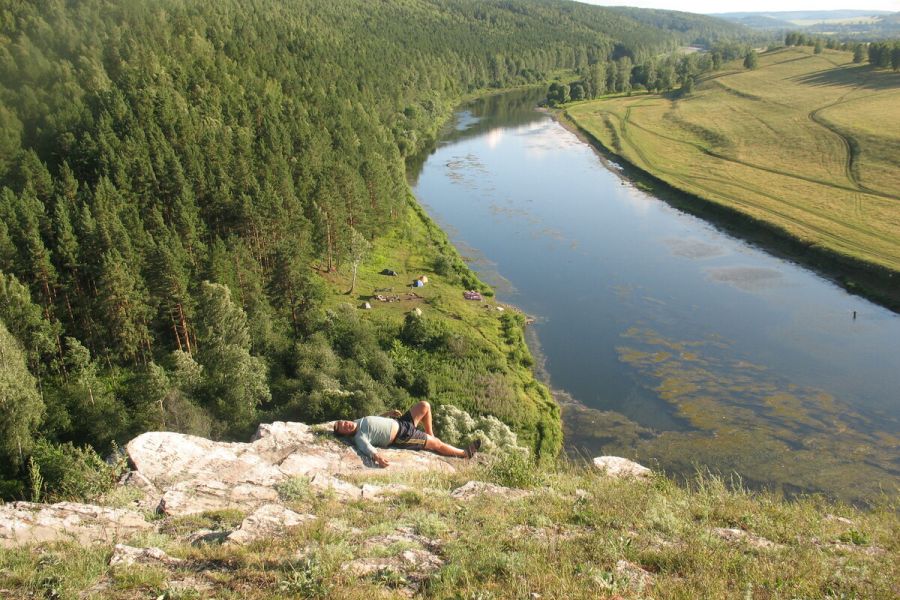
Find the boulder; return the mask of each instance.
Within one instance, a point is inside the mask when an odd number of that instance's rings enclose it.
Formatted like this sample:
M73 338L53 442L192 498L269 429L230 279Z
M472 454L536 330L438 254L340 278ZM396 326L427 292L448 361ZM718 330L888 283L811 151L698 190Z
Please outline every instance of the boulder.
M24 544L66 540L76 541L82 544L98 543L109 543L142 531L152 529L153 525L145 520L141 514L132 510L108 508L70 502L64 502L51 505L38 504L26 502L17 502L0 506L0 547L11 547Z
M736 528L714 528L713 533L718 537L730 543L744 543L756 549L778 549L784 547L767 539Z
M653 471L633 461L624 458L612 456L602 456L593 458L593 465L610 477L617 478L635 477L638 478L646 478L650 476Z
M529 490L510 488L486 482L478 481L470 481L454 490L450 496L458 500L467 501L484 496L496 496L511 499L519 499L530 495Z
M226 543L245 544L262 537L271 536L288 528L296 526L316 518L314 515L297 513L281 505L271 504L266 504L257 509L243 520L239 528L227 536Z
M634 563L624 560L618 560L614 571L618 576L627 580L627 585L637 593L641 593L645 587L652 585L654 580L653 574Z
M137 563L146 564L160 564L166 566L176 565L183 562L183 560L171 557L159 548L154 547L146 548L141 548L129 546L122 544L116 544L112 555L109 561L109 566L125 566Z

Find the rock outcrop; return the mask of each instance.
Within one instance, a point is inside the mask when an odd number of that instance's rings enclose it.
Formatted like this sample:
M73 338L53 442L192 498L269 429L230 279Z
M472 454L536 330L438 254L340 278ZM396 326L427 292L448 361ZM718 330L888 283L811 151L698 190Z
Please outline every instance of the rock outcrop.
M186 537L193 543L220 543L245 544L317 518L289 510L283 503L312 495L329 495L337 499L379 501L412 489L399 483L359 483L359 478L369 474L402 473L432 471L453 472L455 459L447 459L431 453L384 449L391 466L385 471L360 455L348 440L334 439L329 423L313 427L300 423L277 422L261 425L249 443L217 442L195 436L164 432L144 433L127 444L125 449L134 470L122 477L119 484L137 491L131 510L67 502L49 505L20 502L0 506L0 547L71 539L83 544L117 542L157 527L146 518L151 511L174 517L234 508L246 515L239 527L230 530L196 530ZM402 555L367 557L352 564L353 571L367 572L391 567L418 574L411 581L441 565L437 544L433 540L409 538L413 533L403 530L404 542L414 541L419 545ZM531 495L530 491L505 487L481 481L469 481L449 494L454 500L465 502L484 497L514 500ZM114 564L154 561L167 564L173 562L159 549L118 546L113 556ZM647 476L649 470L623 458L601 457L593 461L610 476ZM436 490L416 493L445 493Z
M227 536L226 541L230 543L245 544L260 538L277 534L287 528L293 527L315 519L314 515L297 513L281 505L268 504L262 506L244 519L239 528Z
M145 520L141 513L129 510L109 508L70 502L65 502L49 505L24 502L17 502L0 506L0 546L10 547L24 544L66 540L72 540L84 544L96 542L110 542L143 531L153 529L153 525Z
M381 471L367 458L362 456L349 444L333 438L330 433L319 435L311 427L301 423L276 422L261 425L250 443L216 442L194 436L165 432L144 433L128 443L125 449L137 473L134 477L144 491L158 490L157 510L168 515L184 515L229 508L249 510L278 501L277 485L294 477L308 478L311 489L321 492L334 493L343 498L376 498L381 490L378 486L357 486L341 478L347 474L364 475ZM386 449L391 471L451 471L455 468L448 460L427 452L414 452ZM322 429L330 431L326 424Z
M166 432L143 433L126 445L126 452L134 470L124 475L118 484L138 491L131 510L67 502L50 505L17 502L0 506L0 547L61 540L73 540L85 544L97 542L111 543L157 527L145 518L146 512L159 512L169 516L181 516L225 509L237 509L249 515L237 530L230 532L201 532L197 541L225 541L242 544L301 523L314 517L293 512L281 505L281 490L295 480L299 487L314 494L330 494L341 500L361 500L378 501L410 488L401 484L352 483L345 478L353 474L355 479L385 472L359 453L348 441L332 437L330 424L312 427L299 423L276 422L261 425L249 443L217 442L195 436ZM454 472L453 461L431 453L386 449L390 472L435 471ZM154 558L153 549L139 549L141 560ZM133 558L124 545L120 553L123 564Z

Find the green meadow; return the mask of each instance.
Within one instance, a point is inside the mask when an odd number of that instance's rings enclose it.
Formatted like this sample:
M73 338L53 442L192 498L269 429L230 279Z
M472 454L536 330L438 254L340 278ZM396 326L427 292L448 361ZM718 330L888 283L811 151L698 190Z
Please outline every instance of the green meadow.
M747 70L737 67L703 76L690 94L638 95L605 99L569 105L565 114L608 150L677 189L776 228L804 244L885 269L894 274L900 270L900 74L853 63L851 53L828 50L816 55L811 48L785 48L761 54L757 70Z

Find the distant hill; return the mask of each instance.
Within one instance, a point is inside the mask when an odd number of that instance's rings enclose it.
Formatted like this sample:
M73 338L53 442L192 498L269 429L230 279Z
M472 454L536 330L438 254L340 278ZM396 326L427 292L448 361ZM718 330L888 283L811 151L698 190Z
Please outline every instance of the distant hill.
M863 10L832 10L828 11L777 11L713 13L708 16L720 18L734 22L747 17L756 17L761 16L786 22L807 21L830 21L851 19L863 17L884 16L894 14L889 11Z
M604 7L609 11L624 16L645 26L660 30L695 35L695 42L706 43L725 38L733 40L753 38L753 30L748 30L745 25L730 19L723 19L716 15L703 15L678 11L647 9L642 9L624 6Z
M844 39L851 39L866 41L900 37L900 13L892 13L887 11L865 10L833 10L831 11L792 11L716 13L708 16L715 17L759 31L797 31L810 34L829 35Z
M733 18L722 17L730 22L737 23L749 28L763 30L793 29L797 27L792 22L765 15L756 14Z

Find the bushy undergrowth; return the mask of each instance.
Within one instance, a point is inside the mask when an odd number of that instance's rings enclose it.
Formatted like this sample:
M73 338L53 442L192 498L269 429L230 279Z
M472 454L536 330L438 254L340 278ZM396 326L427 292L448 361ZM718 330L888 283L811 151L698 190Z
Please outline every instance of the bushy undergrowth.
M77 447L70 443L57 445L40 439L35 445L29 461L30 494L32 501L54 502L61 500L91 500L111 490L126 468L125 457L114 451L110 461L105 461L91 446Z
M447 403L436 409L435 414L435 425L443 440L453 445L462 446L467 444L476 438L481 439L482 451L489 453L511 453L521 455L528 455L528 449L518 445L517 436L510 428L494 416L480 416L474 417L467 412Z

